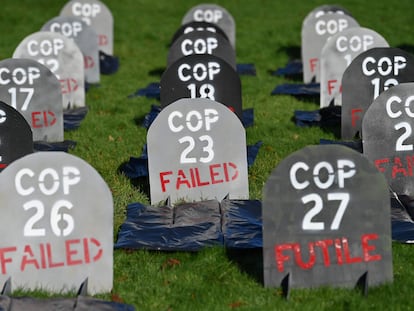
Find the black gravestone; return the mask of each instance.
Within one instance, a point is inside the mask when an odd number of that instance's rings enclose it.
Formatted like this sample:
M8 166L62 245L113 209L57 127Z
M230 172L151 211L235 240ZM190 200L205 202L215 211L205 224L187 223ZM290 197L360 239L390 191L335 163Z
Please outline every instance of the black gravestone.
M216 56L224 60L231 65L231 67L236 71L236 56L234 50L227 39L218 33L213 33L207 30L202 31L194 31L184 34L177 38L171 46L167 58L167 67L169 66L179 59L186 56L193 55L207 54Z
M30 126L22 115L15 109L11 106L1 101L0 102L0 172L14 161L28 154L33 153L33 143L32 132Z
M292 287L304 288L326 286L355 287L362 276L367 275L366 285L376 285L393 280L392 259L390 205L388 188L385 178L366 157L348 147L337 145L321 145L306 147L290 155L275 168L265 185L263 195L263 240L264 280L265 286L279 286L283 284Z
M166 69L161 78L160 85L160 102L162 108L181 98L207 98L221 103L229 107L241 120L242 116L242 106L241 85L240 78L236 71L225 61L217 56L205 54L203 55L193 55L182 57Z
M378 97L380 93L397 84L414 81L414 56L398 48L373 48L358 55L346 69L342 78L342 102L341 127L342 139L353 139L361 130L363 117L366 111L373 101Z
M362 122L363 152L365 156L373 162L380 172L384 174L392 190L398 194L410 196L414 196L414 178L413 174L414 164L414 138L413 134L414 120L414 83L402 83L391 88L381 93L368 108L365 114Z

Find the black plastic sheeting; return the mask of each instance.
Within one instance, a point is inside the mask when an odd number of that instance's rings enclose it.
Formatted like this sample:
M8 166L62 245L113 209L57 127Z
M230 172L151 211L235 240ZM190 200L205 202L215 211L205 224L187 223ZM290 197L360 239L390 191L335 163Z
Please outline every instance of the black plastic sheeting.
M33 148L35 152L38 151L60 151L67 152L71 149L75 148L77 143L75 141L69 140L64 140L66 141L58 142L57 142L35 141L33 144Z
M77 129L80 125L84 118L85 118L88 111L88 107L84 106L86 107L82 107L65 110L63 113L64 130L66 131L73 130Z
M1 295L0 298L0 310L11 311L57 311L55 310L64 311L88 311L92 310L111 311L134 311L135 309L133 306L125 304L114 302L105 301L85 296L79 296L75 298L54 298L44 299L28 297L12 297Z
M341 106L334 106L334 105L311 111L295 110L294 115L295 124L302 127L309 126L341 126Z
M288 78L292 78L303 75L303 65L301 60L299 59L296 59L289 61L285 67L283 67L276 69L273 73L272 71L272 75L277 76L283 76Z
M261 201L249 200L224 200L220 203L216 199L197 202L179 204L175 206L147 206L140 203L133 203L127 206L127 220L121 225L115 245L115 249L140 249L170 251L197 251L205 247L220 245L232 248L254 248L262 246L261 213Z
M262 236L262 206L259 200L229 200L225 199L221 203L215 200L203 201L192 203L183 203L172 207L168 205L160 206L147 206L140 203L133 203L127 206L127 220L121 225L115 245L115 249L140 249L170 251L197 251L205 247L220 245L230 249L253 249L263 247ZM394 194L390 197L391 203L391 213L392 239L397 242L408 243L414 243L414 222L407 210L407 206Z
M121 164L118 171L123 174L130 179L134 179L144 177L149 177L148 162L147 145L145 144L142 151L140 157L130 157L129 160ZM252 166L254 163L260 148L263 144L261 140L255 144L247 146L247 157L248 167Z
M320 96L320 83L310 83L306 84L292 83L285 83L287 84L282 84L277 86L272 90L271 95L284 95L305 96Z
M119 68L119 58L116 56L111 55L107 54L102 51L99 51L100 72L101 74L108 75L113 74L117 72Z

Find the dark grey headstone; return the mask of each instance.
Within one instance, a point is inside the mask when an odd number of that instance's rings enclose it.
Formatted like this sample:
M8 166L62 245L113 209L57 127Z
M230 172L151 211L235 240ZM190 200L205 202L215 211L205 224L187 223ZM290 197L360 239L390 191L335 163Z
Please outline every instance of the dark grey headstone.
M28 290L42 289L50 292L59 293L77 290L87 278L87 289L89 294L106 293L111 292L113 279L113 203L110 189L97 171L82 159L64 152L37 152L13 161L0 175L0 208L1 212L0 225L2 264L0 278L1 285L10 277L12 289L22 288Z
M302 24L301 37L301 54L303 66L303 83L320 82L320 55L323 47L328 39L337 33L349 28L359 26L358 22L351 16L341 11L324 11L321 9L315 9L305 18Z
M390 206L388 186L384 177L366 157L348 147L337 145L319 145L306 147L288 156L274 169L266 183L263 194L263 237L264 283L267 287L281 286L282 282L289 278L289 286L293 288L309 288L322 286L355 287L360 279L367 274L367 286L393 281Z
M32 129L33 137L33 141L60 142L64 140L63 116L61 87L57 78L47 67L32 59L14 58L11 58L0 61L0 97L20 112L24 117Z
M414 138L413 134L414 120L414 83L402 83L391 88L381 93L373 102L365 113L362 123L363 151L364 155L384 174L392 190L398 194L414 196L414 178L413 174L414 162Z
M181 24L183 25L188 23L192 21L202 21L217 24L226 34L230 42L235 50L236 44L236 25L233 16L224 8L216 4L210 3L203 3L205 4L200 4L193 7L186 13L182 20Z
M65 4L60 13L61 16L72 16L80 18L88 25L92 27L96 32L98 36L98 45L100 50L109 55L113 55L114 29L114 22L112 14L108 7L102 2L98 0L71 0Z
M220 201L228 195L230 199L249 199L245 129L240 120L225 106L215 101L201 98L194 99L180 99L164 108L150 126L147 136L149 176L150 183L151 203L156 204L170 197L172 204L182 200L189 201L199 201L211 199L216 199Z
M191 32L204 31L208 31L212 33L217 33L223 36L227 40L229 40L227 36L223 30L216 24L213 23L192 21L187 23L180 26L176 31L173 36L171 41L170 46L174 43L176 39L180 37L181 35L190 33Z
M240 77L237 73L225 60L213 55L203 54L205 55L193 55L182 57L168 67L161 77L160 86L160 99L161 107L165 107L175 101L181 98L207 98L221 103L229 107L241 120L242 116L242 101Z
M206 30L204 31L193 31L182 35L176 39L170 48L167 58L167 67L171 65L180 58L191 55L200 55L207 54L216 56L226 61L236 71L236 57L235 52L230 43L226 38L219 34Z
M40 31L29 35L22 40L16 48L13 54L13 58L26 58L35 60L49 68L56 76L60 82L61 86L61 90L63 97L63 109L68 110L85 106L85 85L84 62L82 53L74 41L59 33L44 31Z
M335 103L335 97L341 94L341 84L342 76L345 70L351 63L354 58L366 50L377 47L389 47L387 41L378 33L370 29L362 27L349 28L333 36L326 43L322 49L320 67L321 72L320 91L320 108L328 107L333 102L338 106L341 102L339 98Z
M0 102L0 172L14 161L24 156L33 152L33 145L32 132L30 126L21 114L11 106L1 101Z
M408 82L414 82L414 57L413 55L398 48L373 48L358 55L346 69L342 78L342 100L341 127L342 139L353 139L357 134L361 132L363 117L366 111L373 101L378 97L380 93L397 84Z
M78 17L70 16L59 16L50 20L42 26L41 31L49 31L61 33L67 37L73 39L80 49L83 55L84 59L85 81L92 84L99 83L100 79L100 62L99 57L98 36L96 32L92 27L88 25Z

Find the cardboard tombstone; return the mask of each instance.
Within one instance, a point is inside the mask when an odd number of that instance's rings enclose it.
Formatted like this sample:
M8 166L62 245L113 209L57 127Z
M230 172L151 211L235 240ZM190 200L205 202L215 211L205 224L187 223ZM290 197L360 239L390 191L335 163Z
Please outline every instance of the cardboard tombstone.
M397 48L392 48L373 48L358 55L346 69L342 78L342 100L341 129L342 139L353 139L361 130L363 117L366 111L373 101L378 97L380 93L397 84L408 82L414 82L414 55Z
M205 3L194 6L190 9L184 16L181 23L183 25L193 21L202 21L210 23L217 24L226 34L234 50L236 46L236 25L233 16L224 8L216 4L209 3Z
M268 287L282 286L286 294L290 288L308 288L322 286L355 287L361 280L367 286L393 281L390 209L389 191L385 178L366 157L350 148L339 145L319 145L306 147L288 156L274 169L264 187L262 212L263 228L264 285Z
M39 31L28 36L23 39L16 48L13 54L13 58L24 58L33 59L46 66L55 74L59 81L61 86L61 92L63 96L63 101L62 106L64 110L68 110L81 107L85 107L85 85L84 62L82 53L74 41L59 33L44 31Z
M11 106L1 101L0 102L0 172L14 161L28 154L33 153L33 141L31 128L23 116L15 109Z
M191 21L187 23L180 26L176 31L173 36L171 40L170 46L174 43L176 39L180 37L182 35L187 34L191 32L204 31L208 31L212 33L219 34L225 38L227 40L229 40L226 34L217 24L201 21Z
M42 289L50 292L59 293L75 290L87 279L88 292L92 294L111 292L113 277L113 205L111 192L102 177L88 163L77 157L64 152L37 152L13 161L0 175L0 194L2 199L0 205L2 216L0 220L0 231L2 238L0 245L3 261L0 281L1 285L10 277L12 290L19 288L30 290Z
M354 58L366 50L377 47L389 47L387 41L378 33L370 29L362 27L349 28L331 37L322 48L320 60L320 74L321 79L320 86L320 108L328 107L330 104L340 105L340 99L336 103L334 97L341 94L341 86L342 76L345 70L351 63Z
M167 58L167 68L180 58L191 55L200 55L207 54L216 56L225 60L236 71L236 57L235 52L230 43L226 38L219 34L204 30L206 31L194 31L184 34L177 38L171 46Z
M320 57L321 51L328 39L334 35L346 29L359 26L358 22L351 16L346 14L341 10L332 11L328 9L335 9L333 8L324 7L313 10L304 20L302 24L301 37L301 55L303 66L303 83L320 82Z
M220 102L228 107L241 119L242 117L242 107L241 84L240 78L236 71L224 60L216 56L205 54L203 55L192 55L183 57L179 59L167 68L163 74L160 81L160 99L161 107L163 108L181 98L206 98Z
M213 199L220 201L227 196L231 199L249 199L245 129L240 120L224 105L212 100L202 98L188 99L178 100L164 108L156 118L149 128L147 136L148 162L151 198L151 204L156 204L169 198L172 205L179 201L199 201Z
M98 36L96 32L92 27L88 25L78 17L70 16L57 16L48 21L47 23L42 26L41 30L61 33L67 37L73 39L80 49L83 55L84 63L85 81L92 84L100 83L100 64L99 57Z
M32 141L60 142L64 140L63 114L61 86L57 78L48 68L37 61L32 59L11 58L0 61L0 70L2 78L0 81L0 97L21 113L31 127L33 136Z
M72 16L80 18L88 25L92 27L96 32L98 36L98 42L99 50L109 55L113 55L114 27L114 22L112 14L108 7L102 2L98 0L71 0L63 6L60 12L60 16Z
M412 132L414 125L414 111L413 107L414 99L414 83L402 83L391 88L381 93L368 108L362 121L363 153L376 166L378 170L384 174L392 191L400 195L414 196L414 177L413 173L414 161L414 139Z

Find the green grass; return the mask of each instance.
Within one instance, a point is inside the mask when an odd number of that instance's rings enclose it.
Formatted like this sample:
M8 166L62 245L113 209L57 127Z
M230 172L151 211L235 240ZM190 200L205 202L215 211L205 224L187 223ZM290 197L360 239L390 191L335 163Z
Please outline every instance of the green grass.
M412 246L393 243L394 283L371 288L366 298L357 290L330 288L292 290L288 301L282 298L280 288L263 288L261 280L261 255L256 253L233 257L222 248L206 249L198 253L169 253L116 250L114 254L114 281L112 293L97 296L108 300L112 299L133 305L139 310L279 310L374 310L383 309L406 310L414 309L411 300L414 277L413 257L414 253ZM115 75L101 76L101 87L91 88L86 97L89 113L78 130L65 133L65 139L77 141L77 147L70 152L91 164L108 183L114 198L114 237L125 218L126 205L133 202L150 203L147 194L138 186L133 186L128 179L117 172L119 165L133 156L139 156L146 141L146 130L136 121L142 119L156 101L145 98L127 99L128 95L161 77L155 73L165 67L170 39L178 28L182 17L198 1L105 0L114 15L115 25L114 54L120 58L120 69ZM250 199L261 199L263 186L273 169L283 158L309 144L318 144L320 138L335 139L333 132L316 128L299 128L291 120L295 109L314 110L319 108L318 103L302 101L289 96L271 96L270 93L275 86L290 81L270 75L269 71L285 65L291 56L300 56L300 33L302 20L310 10L327 2L314 0L270 1L225 0L217 2L232 14L236 23L237 63L254 63L257 70L257 77L242 76L243 108L254 108L255 124L246 130L248 144L264 141L254 165L249 170ZM349 10L361 25L377 31L393 46L409 45L414 46L414 34L412 23L414 17L412 0L388 1L382 0L370 1L345 0L336 2ZM20 41L29 34L38 31L45 22L58 15L66 0L2 0L0 19L0 59L9 58ZM248 259L248 265L239 262ZM33 295L44 296L37 292Z

